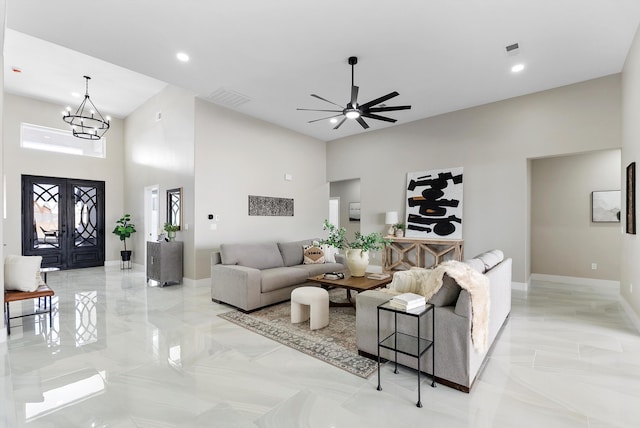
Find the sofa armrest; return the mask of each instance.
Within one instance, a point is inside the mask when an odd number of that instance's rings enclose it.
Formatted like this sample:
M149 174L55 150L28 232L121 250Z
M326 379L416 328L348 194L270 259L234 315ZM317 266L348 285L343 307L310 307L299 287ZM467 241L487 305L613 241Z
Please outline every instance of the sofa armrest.
M211 289L212 299L218 301L230 304L244 310L251 310L261 306L260 296L261 294L261 271L257 269L238 265L230 265L214 264L211 269Z
M356 344L358 349L373 355L377 354L377 306L391 299L393 295L377 290L370 290L359 293L356 297Z

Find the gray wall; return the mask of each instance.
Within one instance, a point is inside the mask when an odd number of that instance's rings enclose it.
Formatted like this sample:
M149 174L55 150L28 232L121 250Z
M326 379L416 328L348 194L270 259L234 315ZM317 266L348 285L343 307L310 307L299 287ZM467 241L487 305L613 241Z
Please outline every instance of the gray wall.
M640 176L640 44L640 33L637 33L631 48L622 74L623 96L622 100L623 134L622 168L623 172L622 183L626 183L624 176L628 164L636 161L636 174ZM640 256L640 236L625 233L622 240L623 244L621 259L622 264L621 281L621 295L640 317ZM640 231L640 208L636 195L636 227ZM636 194L640 189L640 185L636 180Z
M621 223L595 223L591 221L591 191L620 190L621 150L607 150L575 155L538 159L532 161L531 236L531 273L618 281L620 281ZM591 263L597 263L597 270L591 270Z
M327 149L327 179L333 181L359 176L361 180L362 233L384 230L384 211L404 212L405 200L406 172L463 166L465 175L464 192L464 223L465 255L469 257L488 249L499 248L514 259L513 280L526 283L529 277L529 214L528 159L604 149L616 149L621 147L621 114L620 75L615 75L422 120L383 130L366 132L358 135L329 142Z
M125 189L124 210L131 214L137 226L138 233L134 234L134 263L144 264L146 238L144 234L144 187L159 185L159 203L160 213L159 224L163 225L166 220L166 189L183 187L182 209L183 227L175 238L184 242L184 277L193 279L195 275L194 238L195 231L193 227L194 208L194 93L172 86L167 86L164 90L150 99L125 119ZM162 120L155 119L160 111Z
M0 91L0 173L0 177L4 177L3 144L3 133L4 91ZM6 7L6 0L0 0L0 20L5 23ZM0 284L2 284L1 289L4 289L4 263L0 263ZM0 334L0 342L6 341L6 329L3 315L2 330ZM0 78L4 79L4 59L3 55L0 55ZM0 47L4 48L4 26L3 24L0 33ZM3 222L0 220L0 242L4 242L3 226ZM4 191L3 186L0 186L0 201L4 201ZM4 260L4 247L0 245L0 260ZM4 309L4 293L1 293L0 302ZM4 374L4 369L0 369L0 377ZM4 347L0 347L0 349L4 349Z
M111 127L105 136L106 140L106 155L105 159L20 148L20 124L23 122L60 129L69 129L61 119L61 106L11 94L4 93L4 127L3 131L4 143L4 171L6 179L6 194L7 216L4 222L4 232L5 254L21 254L21 174L84 179L105 181L105 217L106 225L105 236L106 240L105 259L115 261L120 259L121 243L116 235L110 233L116 220L122 216L123 186L123 120L112 118Z
M196 99L195 126L195 224L197 232L195 242L197 265L196 279L210 278L210 253L224 243L293 240L322 236L322 222L328 215L329 186L326 179L325 143L280 127L204 101ZM294 198L294 217L248 216L248 195ZM219 221L207 219L208 214L219 215ZM291 174L293 179L286 182L284 174Z

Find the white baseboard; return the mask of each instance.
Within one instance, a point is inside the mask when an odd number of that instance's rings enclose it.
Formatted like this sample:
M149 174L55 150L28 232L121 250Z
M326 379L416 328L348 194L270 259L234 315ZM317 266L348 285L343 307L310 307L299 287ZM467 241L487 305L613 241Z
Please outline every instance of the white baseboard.
M206 288L211 286L211 278L205 278L196 280L188 278L183 277L183 285L187 287L202 288Z
M640 317L633 309L625 299L620 294L619 299L620 303L625 313L629 318L632 323L636 329L640 332Z
M552 275L539 274L531 274L531 280L534 280L547 282L560 283L574 285L585 285L606 288L619 292L620 288L620 282L618 281L587 278Z

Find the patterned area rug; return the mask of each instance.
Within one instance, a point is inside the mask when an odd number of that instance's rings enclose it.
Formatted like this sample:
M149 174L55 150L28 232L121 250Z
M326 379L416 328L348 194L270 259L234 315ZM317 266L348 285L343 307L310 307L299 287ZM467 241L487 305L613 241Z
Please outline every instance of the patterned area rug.
M377 370L377 362L357 354L355 323L355 307L330 307L330 322L327 327L313 331L309 329L309 321L291 325L290 318L290 302L285 302L280 304L272 306L247 314L240 311L234 311L218 315L222 318L297 350L326 362L363 378L367 378ZM331 299L340 300L334 295L340 293L344 294L344 290L331 290Z

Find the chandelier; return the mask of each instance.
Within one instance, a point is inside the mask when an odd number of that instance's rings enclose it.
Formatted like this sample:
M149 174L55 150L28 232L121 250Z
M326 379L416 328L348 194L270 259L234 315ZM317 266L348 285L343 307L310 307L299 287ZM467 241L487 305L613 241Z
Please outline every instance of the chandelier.
M86 80L86 91L84 99L74 114L71 113L71 107L67 108L63 115L63 120L70 125L74 136L79 138L91 140L99 140L108 130L110 126L110 117L104 118L97 109L91 100L88 91L88 83L91 78L88 76L83 76Z

